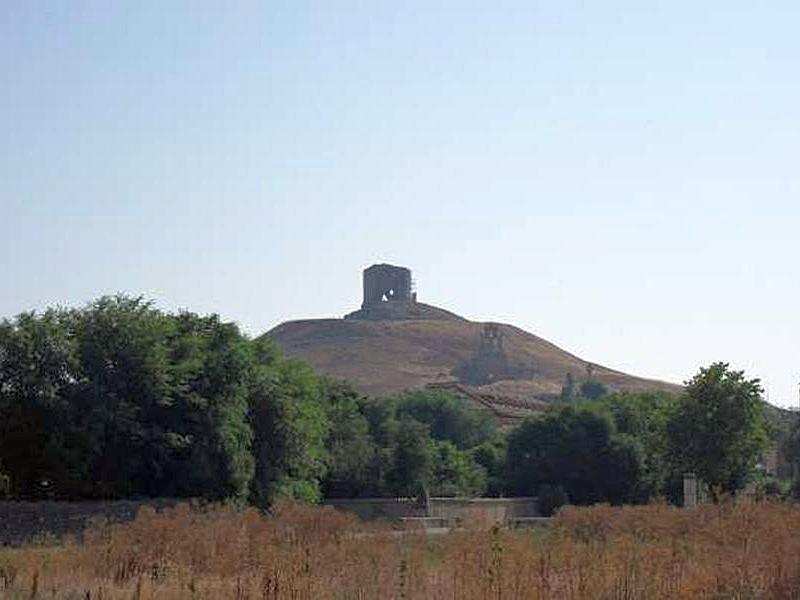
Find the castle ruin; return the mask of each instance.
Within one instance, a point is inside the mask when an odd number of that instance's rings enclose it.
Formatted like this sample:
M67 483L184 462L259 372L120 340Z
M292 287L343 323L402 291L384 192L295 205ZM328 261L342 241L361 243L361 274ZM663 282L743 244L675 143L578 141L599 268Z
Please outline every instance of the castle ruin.
M375 264L363 270L363 298L362 309L384 302L403 302L407 303L416 301L416 296L413 290L413 283L410 269L387 264Z
M411 270L405 267L382 263L371 265L363 270L363 300L360 309L343 317L348 320L392 321L403 320L464 320L463 318L441 308L418 302ZM503 380L534 378L535 371L532 365L511 364L504 348L504 332L501 325L494 323L485 323L480 333L477 346L473 355L450 373L461 383L472 385L484 385Z
M344 319L379 320L463 320L462 318L443 309L418 302L411 270L405 267L382 263L369 266L363 272L363 298L361 309L346 315Z

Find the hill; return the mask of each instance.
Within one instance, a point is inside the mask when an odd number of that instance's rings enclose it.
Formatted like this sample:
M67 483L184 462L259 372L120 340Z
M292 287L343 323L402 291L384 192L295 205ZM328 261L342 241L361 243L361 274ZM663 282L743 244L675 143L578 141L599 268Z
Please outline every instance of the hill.
M340 319L299 320L283 323L267 333L288 355L306 360L320 373L349 381L362 393L373 395L390 394L408 389L443 388L467 398L478 406L492 411L505 421L514 420L544 409L559 396L566 377L571 374L577 386L588 380L603 384L612 391L660 390L674 392L681 388L673 384L640 378L588 362L535 335L508 324L473 322L444 309L418 302L411 271L404 267L376 263L363 271L363 301L360 309Z
M558 397L568 373L572 375L577 386L588 380L603 384L612 391L660 390L674 392L681 388L671 383L640 378L588 362L535 335L508 324L473 322L444 309L417 302L409 270L389 265L375 265L364 271L364 302L361 309L340 319L297 320L283 323L267 333L288 355L306 360L319 372L349 381L361 392L372 395L390 394L407 389L444 388L470 399L506 419L514 419L545 409L548 403Z
M445 389L466 399L476 408L491 411L503 426L512 425L521 418L547 409L550 403L559 398L566 378L571 375L576 389L587 380L602 384L610 391L650 391L681 392L681 386L667 382L641 378L586 361L533 334L509 324L471 321L445 309L419 302L410 268L376 263L363 271L363 301L360 309L340 319L297 320L284 323L267 333L288 355L306 360L320 373L349 381L362 393L373 395L391 394L408 389ZM793 413L765 403L766 414L779 444L797 417Z
M267 333L288 355L303 358L319 371L335 377L346 379L366 394L383 394L447 383L459 383L480 391L500 393L518 399L550 400L559 394L567 373L571 373L578 383L588 378L587 362L543 339L511 325L474 322L459 318L450 320L371 320L337 319L303 320L286 322ZM615 390L655 390L676 391L680 387L664 382L640 378L598 365L590 365L591 378ZM498 335L502 345L495 355L485 350L487 337ZM498 367L496 373L489 372L494 365ZM482 361L497 363L481 365Z

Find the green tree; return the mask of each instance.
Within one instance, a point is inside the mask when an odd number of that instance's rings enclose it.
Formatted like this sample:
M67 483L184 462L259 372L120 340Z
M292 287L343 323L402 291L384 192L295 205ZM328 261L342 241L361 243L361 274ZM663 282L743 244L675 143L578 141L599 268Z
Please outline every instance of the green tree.
M635 451L640 454L642 463L641 477L638 486L637 501L646 501L654 496L667 492L667 487L674 475L667 435L667 424L676 407L676 398L668 393L660 392L644 392L640 393L622 392L603 397L597 405L597 409L611 415L617 436L625 436L638 447Z
M791 468L792 494L796 499L800 499L800 419L795 418L788 429L782 440L780 448L783 455L786 459Z
M82 376L78 384L74 399L87 435L88 455L85 459L89 467L88 480L94 484L93 494L103 497L125 497L141 492L140 486L148 487L147 466L148 437L154 432L147 427L161 400L170 396L170 379L165 340L166 318L143 299L118 296L101 298L85 309L75 312L73 333L79 356Z
M404 393L397 397L396 402L398 418L407 416L428 425L431 437L438 440L448 440L461 449L471 448L492 439L496 432L496 423L494 417L487 411L473 409L461 398L443 391L422 390Z
M251 419L254 431L255 473L252 490L253 501L262 506L270 505L276 498L286 498L314 502L321 498L321 481L326 471L327 454L325 443L329 427L329 420L323 405L320 381L308 365L300 360L281 358L267 338L263 337L254 342L254 349L259 361L251 389Z
M718 499L721 492L734 492L742 487L769 442L761 397L762 389L758 379L746 379L743 371L732 371L727 363L720 362L701 369L699 373L686 383L686 388L675 413L668 424L669 446L678 469L695 472L700 479L709 486L714 500Z
M485 471L487 475L486 494L490 496L497 497L503 495L505 491L505 471L507 455L507 440L506 436L498 433L492 440L487 441L471 450L472 457L476 464L482 467Z
M396 398L390 397L383 398L360 398L359 403L360 412L364 415L368 423L370 435L378 446L385 448L393 445L397 432L399 423L397 417L397 403Z
M243 336L235 324L221 322L216 315L202 317L189 312L171 317L176 337L169 341L170 361L176 386L171 398L161 402L170 412L155 420L169 423L169 430L160 432L153 445L164 448L179 459L172 465L187 475L173 474L172 480L183 482L185 487L176 489L180 496L202 495L206 497L246 499L254 472L254 463L252 450L253 434L249 418L250 383L254 368L254 359L249 340ZM158 431L152 419L148 423L148 428Z
M433 463L432 446L428 426L409 417L404 417L398 423L394 448L392 469L388 476L390 491L399 496L427 496L431 480Z
M142 299L119 296L100 299L77 315L76 335L84 378L79 395L85 430L91 433L91 480L96 483L98 495L120 497L142 494L151 495L201 496L218 499L246 497L253 471L251 448L252 431L248 422L248 380L253 362L247 341L234 324L222 323L217 316L202 317L186 312L176 315L164 314Z
M589 407L576 408L567 406L538 418L529 418L509 434L507 469L509 491L516 495L535 495L542 484L562 485L573 503L584 504L606 501L614 503L628 502L634 499L642 468L640 457L627 441L614 439L613 424L608 416Z
M383 489L382 473L377 464L379 457L379 448L370 434L370 424L361 411L364 399L346 382L322 379L322 392L323 400L330 424L330 428L326 442L327 456L327 471L322 488L325 497L352 497L380 495Z
M102 298L79 310L52 309L40 315L26 314L0 324L0 449L12 482L14 496L121 497L136 495L203 496L213 498L243 498L252 476L251 431L248 419L248 383L252 362L249 344L235 325L222 323L216 316L202 317L188 313L173 315L163 313L141 298L118 296Z
M432 441L432 460L430 490L431 495L450 497L466 497L481 496L486 492L487 484L487 472L483 467L476 463L469 451L458 449L451 441Z
M611 438L609 446L599 458L600 469L604 476L601 488L605 500L613 504L627 504L646 501L649 497L649 490L642 490L646 472L643 448L641 442L633 436L615 433Z
M74 339L70 334L69 317L64 311L49 310L42 314L26 313L20 315L13 321L5 320L0 323L0 454L3 458L10 495L23 498L36 497L42 492L41 482L55 483L54 489L58 491L72 487L76 481L87 479L84 463L77 459L75 449L81 445L74 440L76 415L73 397L82 377Z

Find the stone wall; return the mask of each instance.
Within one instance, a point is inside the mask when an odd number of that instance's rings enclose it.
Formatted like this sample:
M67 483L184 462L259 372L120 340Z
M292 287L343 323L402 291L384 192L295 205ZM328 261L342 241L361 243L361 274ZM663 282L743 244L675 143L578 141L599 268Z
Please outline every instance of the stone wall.
M430 498L430 511L424 506L411 499L400 498L396 499L371 498L365 499L332 499L324 503L337 509L354 513L363 520L372 520L379 519L396 520L427 517L442 519L452 524L472 519L482 519L498 523L508 523L518 518L540 516L537 499L533 497L524 497L520 498Z
M415 518L428 516L426 507L412 499L400 498L395 499L379 498L359 498L355 499L334 499L323 501L324 505L355 514L362 520L367 521L380 519L393 520L398 520L402 518Z
M34 502L0 501L0 546L14 546L39 541L44 542L59 541L68 536L79 537L92 519L106 519L117 522L125 522L133 520L141 506L150 506L160 509L174 506L187 500L165 499L136 500L104 502L100 501L72 502L44 501ZM452 525L473 519L481 519L499 523L512 523L515 519L539 516L536 498L487 498L471 499L449 498L430 498L430 509L412 499L394 499L371 498L367 499L337 499L326 501L325 505L355 514L363 520L383 519L393 521L430 518Z
M140 507L147 505L160 509L178 504L180 500L164 499L133 501L129 500L108 502L97 501L75 502L42 501L34 502L0 501L0 546L17 545L39 541L60 541L66 536L80 536L91 519L106 518L113 521L124 522L133 520Z
M540 516L537 499L533 497L523 497L519 498L480 498L470 499L448 498L436 498L431 500L431 516L458 522L474 518L480 518L497 523L508 523L515 519L525 517L535 517Z

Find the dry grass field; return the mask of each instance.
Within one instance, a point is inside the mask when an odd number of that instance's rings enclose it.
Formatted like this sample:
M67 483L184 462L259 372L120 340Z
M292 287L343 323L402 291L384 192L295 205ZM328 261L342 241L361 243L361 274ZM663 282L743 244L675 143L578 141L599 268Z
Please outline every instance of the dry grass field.
M685 511L664 506L565 508L548 529L512 531L475 523L469 529L429 538L420 533L398 534L385 525L366 525L333 510L289 505L278 507L271 518L252 510L239 511L221 506L197 511L184 505L158 513L144 508L133 523L122 525L93 524L82 543L0 550L0 597L11 600L36 598L93 599L249 598L254 599L513 599L800 598L800 507L777 503L738 503Z

